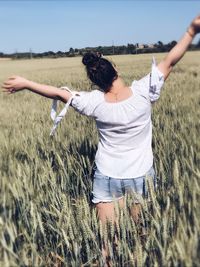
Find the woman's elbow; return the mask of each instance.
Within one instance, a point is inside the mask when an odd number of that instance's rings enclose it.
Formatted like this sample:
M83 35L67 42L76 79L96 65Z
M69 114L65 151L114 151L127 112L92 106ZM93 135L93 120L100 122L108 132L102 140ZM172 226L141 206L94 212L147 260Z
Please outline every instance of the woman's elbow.
M63 102L63 103L67 103L70 98L72 95L70 92L60 89L58 89L59 91L58 92L57 99Z
M157 66L159 70L163 73L164 77L164 80L166 80L172 70L173 66L172 62L165 60L161 61L163 62L159 62L161 63L157 65L159 66Z

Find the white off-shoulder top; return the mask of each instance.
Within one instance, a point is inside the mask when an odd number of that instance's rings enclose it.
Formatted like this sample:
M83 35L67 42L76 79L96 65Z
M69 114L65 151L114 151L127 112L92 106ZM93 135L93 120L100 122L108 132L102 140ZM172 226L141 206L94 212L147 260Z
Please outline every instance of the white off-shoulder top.
M95 119L99 135L99 139L98 148L95 159L96 164L101 173L110 177L123 179L134 178L142 176L150 169L153 164L152 139L151 103L159 99L161 88L164 83L164 76L157 67L154 58L153 60L151 72L140 80L134 80L131 85L132 95L127 99L119 102L111 103L106 101L104 97L104 93L98 90L94 90L90 92L83 92L73 93L71 98L66 105L64 110L56 117L55 100L52 109L52 117L54 120L54 127L51 133L52 135L57 125L65 114L69 104L77 111L84 115L92 117Z

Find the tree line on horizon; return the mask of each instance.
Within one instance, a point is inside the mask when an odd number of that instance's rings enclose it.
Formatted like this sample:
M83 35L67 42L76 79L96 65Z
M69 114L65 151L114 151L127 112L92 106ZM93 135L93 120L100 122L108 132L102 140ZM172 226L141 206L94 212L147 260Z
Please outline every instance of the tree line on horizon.
M49 58L72 57L81 56L84 54L89 51L92 51L100 53L103 55L118 55L133 54L156 53L168 52L169 51L178 43L175 41L165 44L159 40L157 43L149 45L147 44L138 44L140 43L115 46L114 45L110 46L87 47L78 49L79 48L70 48L69 51L64 52L62 51L58 51L56 52L50 51L39 53L35 53L30 50L29 52L17 52L10 54L5 54L1 52L0 53L0 58L24 59L41 58ZM197 44L191 44L188 50L192 51L196 50L200 50L200 39Z

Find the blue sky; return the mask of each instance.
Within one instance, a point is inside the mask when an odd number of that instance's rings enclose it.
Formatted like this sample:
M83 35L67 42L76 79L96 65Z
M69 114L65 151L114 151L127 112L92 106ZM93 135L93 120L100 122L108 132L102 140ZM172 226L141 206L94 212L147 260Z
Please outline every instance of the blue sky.
M89 1L84 0L66 1L28 1L4 1L0 0L0 52L9 53L17 51L29 51L30 48L34 52L51 51L68 51L69 47L78 48L89 46L111 45L113 41L115 45L121 45L129 43L153 43L160 41L165 43L179 39L187 28L190 22L196 15L200 13L200 0L192 1L161 1L140 1L99 0ZM200 38L197 35L196 41Z

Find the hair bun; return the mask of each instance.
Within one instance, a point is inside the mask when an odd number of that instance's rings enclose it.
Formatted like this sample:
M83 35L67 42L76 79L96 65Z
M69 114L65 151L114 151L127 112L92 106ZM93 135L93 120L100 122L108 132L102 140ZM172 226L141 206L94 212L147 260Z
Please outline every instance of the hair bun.
M98 61L99 63L100 57L101 59L101 55L100 53L88 52L83 56L82 63L85 65L89 67L91 67L95 66Z

